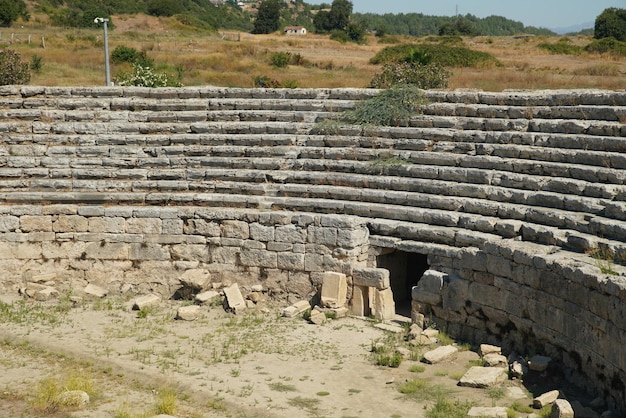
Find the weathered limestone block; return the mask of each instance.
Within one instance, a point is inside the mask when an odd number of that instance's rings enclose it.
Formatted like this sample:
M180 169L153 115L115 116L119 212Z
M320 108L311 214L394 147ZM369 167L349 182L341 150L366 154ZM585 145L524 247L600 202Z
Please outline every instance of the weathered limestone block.
M129 245L125 243L119 243L96 242L85 245L85 258L95 259L118 260L129 260Z
M427 351L429 352L424 353L423 360L425 363L432 364L436 364L441 362L449 358L458 352L458 348L454 346L450 345L446 345L444 346L440 346L433 350Z
M250 239L263 242L269 242L274 241L274 226L268 226L257 223L253 223L249 225L249 235Z
M301 254L289 252L277 252L277 268L292 271L303 271L305 264L305 258L304 254Z
M249 233L250 235L249 226L247 222L231 220L224 220L221 225L221 236L225 238L245 239L249 239Z
M501 354L501 347L487 344L480 344L479 349L479 355L483 357L489 354Z
M185 234L194 235L200 235L208 237L221 237L221 230L220 225L215 222L202 219L189 219L184 226L183 231Z
M14 231L19 228L20 224L20 218L15 216L7 215L2 215L0 218L0 232L2 233Z
M554 403L560 396L560 392L558 390L554 390L545 393L533 399L533 408L540 409L547 405Z
M26 215L20 216L20 228L22 232L44 231L49 232L53 232L52 225L52 216Z
M489 418L507 418L507 407L472 407L469 411L467 417Z
M53 224L53 232L84 232L88 231L89 222L87 218L77 215L60 215L57 220Z
M307 310L311 308L310 302L302 300L304 301L299 301L288 307L283 309L282 315L283 317L292 318L296 316L301 314Z
M187 306L183 306L178 308L176 316L176 319L188 321L192 321L198 319L200 316L200 306L196 305L189 305Z
M101 298L105 297L108 293L108 290L96 285L90 283L83 290L86 295L95 296L93 297Z
M346 302L347 288L347 282L345 274L333 272L324 272L322 280L321 297L321 306L329 308L336 308L344 306Z
M352 297L350 301L350 312L354 315L362 317L367 317L370 313L369 295L369 291L368 287L355 285L353 288Z
M327 322L326 314L322 311L317 309L313 309L310 316L309 321L313 324L318 325L322 325Z
M196 295L194 300L198 303L203 304L211 304L214 299L220 296L220 293L214 290L206 290L208 291L201 292Z
M132 306L132 310L140 310L155 306L159 304L161 300L160 296L156 294L149 294L147 295L140 296L134 299Z
M567 400L563 399L557 399L554 403L551 411L550 418L574 418L574 411L571 404Z
M42 288L37 290L33 293L32 298L38 301L47 301L58 297L59 293L55 288L49 286L45 286Z
M94 217L92 218L88 218L88 231L94 233L124 233L126 230L126 222L125 218L121 217Z
M162 219L162 234L169 235L183 235L183 228L184 224L181 219Z
M246 309L246 304L245 300L242 295L237 283L235 283L230 286L224 288L223 290L225 298L225 303L228 309L235 313L239 313Z
M298 243L307 243L307 230L305 229L299 228L294 225L286 225L282 226L275 227L275 242Z
M131 243L129 246L129 259L134 260L170 260L170 254L168 249L164 246L158 244L140 243Z
M61 393L57 396L55 400L56 404L65 407L81 408L87 406L90 401L90 397L86 392L78 390L73 390L71 391L65 391Z
M188 288L194 291L198 291L203 289L207 286L210 281L211 276L209 271L205 269L191 269L184 272L179 278L180 282L183 287Z
M249 249L245 248L240 251L239 258L241 265L245 266L256 267L273 268L277 268L277 261L278 257L276 252L269 251L265 250L255 249Z
M354 268L352 277L354 285L377 288L382 290L390 287L390 279L389 270L380 268Z
M372 288L374 297L370 299L371 301L371 311L375 319L384 320L393 319L395 315L395 303L393 297L393 293L390 287L382 290Z
M328 227L320 227L310 226L307 230L307 242L312 243L323 245L335 246L337 243L337 229Z
M486 366L491 367L506 367L508 366L508 362L506 357L500 354L494 353L490 353L483 356L483 360Z
M506 369L497 367L488 367L472 366L465 374L458 383L459 386L463 386L481 388L485 388L493 386L502 382L507 379Z
M442 290L446 274L444 273L433 270L427 270L419 280L417 286L414 286L412 290L412 299L415 301L432 305L437 305L442 302Z

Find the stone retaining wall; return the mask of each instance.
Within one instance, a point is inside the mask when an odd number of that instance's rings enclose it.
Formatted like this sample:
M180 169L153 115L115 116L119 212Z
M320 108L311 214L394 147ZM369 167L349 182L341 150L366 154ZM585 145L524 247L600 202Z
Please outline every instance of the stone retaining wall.
M300 213L243 211L231 209L218 210L188 207L145 207L52 205L48 206L0 206L0 266L4 286L20 286L31 277L56 273L56 284L67 289L79 289L89 283L99 285L114 292L139 292L156 291L170 298L179 286L179 277L188 269L206 269L214 282L237 282L243 286L261 283L277 299L292 299L311 298L320 284L320 272L335 271L350 275L353 268L366 265L369 234L364 222L349 217Z

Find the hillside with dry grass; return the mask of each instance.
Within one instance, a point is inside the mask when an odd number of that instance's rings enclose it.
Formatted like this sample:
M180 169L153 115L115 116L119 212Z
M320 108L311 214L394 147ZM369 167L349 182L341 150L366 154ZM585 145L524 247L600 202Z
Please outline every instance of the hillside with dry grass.
M157 69L179 76L184 86L204 85L252 87L254 78L261 76L276 80L283 85L315 88L366 87L382 66L369 63L378 51L388 46L372 35L364 45L344 44L330 40L328 36L309 34L305 36L255 35L238 32L202 32L183 26L175 19L134 15L130 16L115 16L115 29L109 32L109 48L111 52L118 46L131 47L144 52L154 60ZM485 90L583 88L621 89L626 88L626 56L604 55L583 52L577 55L556 55L537 46L542 43L558 42L562 37L469 37L462 40L469 49L491 53L502 64L452 69L449 88L475 88ZM15 49L26 63L38 58L42 67L37 71L33 71L30 84L52 86L85 85L104 85L103 32L101 26L90 29L67 29L48 26L43 19L36 18L0 30L0 46ZM299 56L299 64L281 68L272 67L270 56L277 52L287 52ZM568 37L568 44L583 46L592 41L588 36ZM437 42L432 39L397 37L398 42ZM128 70L128 64L112 64L111 73L113 77L122 70Z

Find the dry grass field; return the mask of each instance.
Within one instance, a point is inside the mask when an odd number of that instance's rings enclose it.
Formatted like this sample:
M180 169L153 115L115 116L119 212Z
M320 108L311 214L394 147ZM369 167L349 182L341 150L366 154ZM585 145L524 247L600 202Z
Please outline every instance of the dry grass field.
M121 45L147 52L159 68L181 74L183 85L206 85L252 87L254 76L267 76L289 86L338 88L343 87L367 87L373 75L380 70L380 66L370 64L369 60L380 50L388 45L379 43L376 37L370 36L366 45L342 44L314 34L303 36L263 35L250 35L246 33L217 33L195 32L179 26L172 18L157 18L145 16L114 16L115 29L109 31L109 50ZM484 68L453 68L449 88L475 88L484 90L586 88L621 89L626 88L626 57L605 56L585 53L578 55L554 55L536 46L543 42L557 42L561 37L548 38L544 37L477 37L463 39L467 47L493 54L503 65ZM0 47L13 47L28 63L35 55L41 58L43 66L40 71L32 73L31 84L51 86L90 85L104 85L103 29L94 25L94 30L47 27L40 18L0 29ZM270 55L276 52L288 52L301 55L305 65L291 65L286 68L274 68L270 62ZM569 43L582 46L591 41L590 37L569 37ZM111 76L124 69L112 63ZM402 42L414 42L420 39L406 38Z

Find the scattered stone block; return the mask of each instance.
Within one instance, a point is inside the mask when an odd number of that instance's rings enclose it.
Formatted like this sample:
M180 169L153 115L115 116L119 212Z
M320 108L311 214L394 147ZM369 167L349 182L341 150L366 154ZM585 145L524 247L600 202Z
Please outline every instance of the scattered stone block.
M350 303L350 310L353 315L363 317L367 317L370 313L369 295L369 291L368 287L355 285L353 288L352 297Z
M574 411L571 405L567 400L563 399L557 399L554 403L551 411L550 418L574 418Z
M288 307L283 309L282 315L283 317L292 318L296 316L301 314L307 310L311 308L311 307L308 301L299 301Z
M442 300L442 296L441 292L443 287L445 273L440 272L433 270L427 270L419 280L417 286L412 287L412 300L432 305L438 305Z
M220 293L214 290L208 290L197 294L194 299L197 303L202 304L210 304L215 298L220 297Z
M482 358L483 357L489 354L501 354L501 347L496 346L487 344L481 344L479 348L479 354Z
M486 367L475 366L470 368L460 380L458 383L459 386L473 387L478 388L485 388L497 385L507 379L506 369L502 368Z
M324 272L322 276L321 305L328 308L341 307L345 305L347 292L347 282L345 274L333 272Z
M506 395L508 398L515 399L526 399L527 395L525 391L519 387L515 386L509 386L506 391Z
M53 282L55 281L57 276L56 273L41 273L37 274L29 275L31 277L27 277L27 281L34 283L44 284L47 283Z
M389 320L394 318L395 314L395 303L393 299L393 294L391 288L387 288L382 290L374 289L374 295L372 307L371 306L372 313L375 319L384 320Z
M334 315L334 316L336 319L343 318L347 317L348 311L349 310L345 307L340 307L338 308L331 308L330 310Z
M507 418L507 409L504 407L472 407L469 411L467 417L489 418Z
M550 361L551 363L551 358L549 357L538 355L536 355L532 357L528 363L528 366L530 370L537 371L541 372L546 370L548 368Z
M42 289L38 290L34 293L33 298L38 301L49 301L49 300L57 298L59 294L57 290L52 287L46 286Z
M430 338L437 338L439 334L439 331L433 328L427 328L421 333L424 335Z
M506 367L508 366L508 362L506 357L500 354L495 353L491 353L484 356L483 355L483 360L486 366L491 367Z
M107 290L103 288L93 284L88 284L83 290L86 295L92 296L98 298L103 298L108 294Z
M403 359L407 359L411 358L412 354L413 354L412 351L404 347L398 347L395 349L395 353L400 355Z
M423 331L424 331L419 325L415 324L411 324L408 331L407 338L411 340L415 339L421 335L422 335Z
M327 319L325 313L317 309L313 309L309 318L310 322L316 325L322 325L326 323Z
M180 320L191 321L198 319L200 316L200 306L196 305L190 305L186 306L183 306L177 309L176 319Z
M353 284L359 286L372 287L380 290L390 288L390 281L389 272L387 269L377 268L355 268L353 272Z
M66 391L59 394L56 399L56 404L66 407L80 408L88 405L90 401L90 397L86 392L78 390L74 390L70 391Z
M528 373L528 366L526 360L522 357L516 354L512 354L508 357L509 367L509 375L513 378L520 378Z
M246 307L250 309L255 307L256 306L255 302L249 299L246 299L245 301Z
M430 364L436 364L441 362L447 359L453 355L458 352L458 347L450 345L445 346L437 347L436 349L426 352L423 357L423 361Z
M409 344L413 346L424 346L437 344L437 340L422 334L418 336L418 337L414 339L409 341Z
M253 292L257 292L259 293L263 292L263 286L260 284L254 284L256 285L252 285L250 289L252 293Z
M235 313L239 313L246 309L246 303L242 295L237 283L235 283L223 289L225 298L225 302L227 309Z
M133 301L132 310L140 310L154 306L159 304L161 300L160 296L156 294L150 294L138 297Z
M554 403L559 397L560 393L558 390L554 390L545 393L533 399L533 408L537 409L541 409L547 405Z
M195 291L199 291L204 289L210 281L210 274L207 270L201 269L189 269L182 274L179 279L183 287L188 288Z

